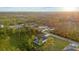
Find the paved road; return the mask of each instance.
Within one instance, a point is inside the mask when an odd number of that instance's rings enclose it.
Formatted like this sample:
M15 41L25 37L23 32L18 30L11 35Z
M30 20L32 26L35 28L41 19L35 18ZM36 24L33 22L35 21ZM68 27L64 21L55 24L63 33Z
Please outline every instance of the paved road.
M78 44L79 46L79 42L74 41L70 39L59 36L54 34L50 34L50 35L59 39L67 41L71 43Z
M70 39L66 38L53 34L47 33L48 36L52 36L61 40L67 41L71 43L62 50L67 51L75 51L76 49L75 48L79 46L79 42L74 41Z
M60 36L52 34L51 33L52 36L57 38L60 39L70 42L71 43L62 50L67 51L76 51L76 47L78 47L79 46L79 42L74 41L70 39L64 38Z

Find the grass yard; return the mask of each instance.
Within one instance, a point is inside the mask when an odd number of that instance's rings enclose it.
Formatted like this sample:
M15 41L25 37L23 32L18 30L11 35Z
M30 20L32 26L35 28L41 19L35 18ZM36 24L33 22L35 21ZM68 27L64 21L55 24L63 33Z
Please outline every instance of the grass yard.
M68 45L70 43L66 41L65 41L55 38L49 37L46 43L41 46L37 46L36 49L36 50L45 51L62 51L64 47Z

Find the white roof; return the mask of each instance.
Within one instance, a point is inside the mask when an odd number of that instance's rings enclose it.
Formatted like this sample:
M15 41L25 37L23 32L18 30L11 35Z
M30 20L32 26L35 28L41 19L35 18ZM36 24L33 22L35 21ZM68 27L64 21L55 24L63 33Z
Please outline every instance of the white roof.
M3 26L5 25L0 25L1 28L5 27Z
M40 26L37 28L48 28L48 26Z
M44 35L47 37L51 35L49 34Z

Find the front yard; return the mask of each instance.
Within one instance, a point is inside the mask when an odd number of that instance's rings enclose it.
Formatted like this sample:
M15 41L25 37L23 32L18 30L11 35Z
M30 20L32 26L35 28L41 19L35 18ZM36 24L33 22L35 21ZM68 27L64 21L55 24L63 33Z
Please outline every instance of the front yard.
M47 41L42 45L40 46L36 46L35 49L39 51L39 50L42 51L60 51L64 49L64 47L68 45L70 43L66 41L65 41L55 38L49 37Z

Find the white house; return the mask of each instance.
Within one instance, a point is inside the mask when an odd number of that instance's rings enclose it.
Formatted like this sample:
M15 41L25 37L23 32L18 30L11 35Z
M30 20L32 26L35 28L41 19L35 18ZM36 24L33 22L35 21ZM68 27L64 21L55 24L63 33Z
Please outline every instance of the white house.
M0 28L4 28L4 25L0 25Z

